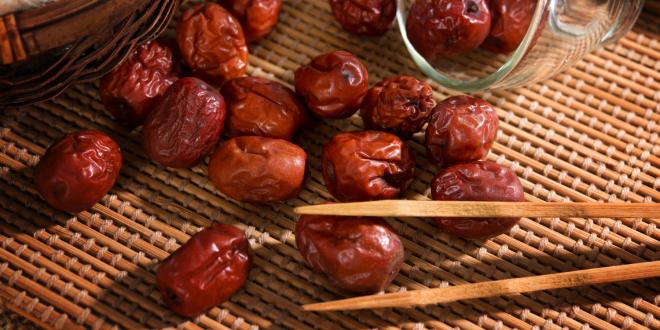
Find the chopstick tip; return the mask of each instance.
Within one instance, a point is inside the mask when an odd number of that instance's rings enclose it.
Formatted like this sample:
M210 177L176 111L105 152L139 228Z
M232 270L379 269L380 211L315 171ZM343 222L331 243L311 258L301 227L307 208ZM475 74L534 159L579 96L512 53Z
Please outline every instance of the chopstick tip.
M301 306L304 311L322 311L327 310L323 308L324 303L312 303L314 304L309 304L303 305Z
M305 206L297 206L299 207L295 207L293 210L295 214L300 214L298 215L304 214L304 212Z

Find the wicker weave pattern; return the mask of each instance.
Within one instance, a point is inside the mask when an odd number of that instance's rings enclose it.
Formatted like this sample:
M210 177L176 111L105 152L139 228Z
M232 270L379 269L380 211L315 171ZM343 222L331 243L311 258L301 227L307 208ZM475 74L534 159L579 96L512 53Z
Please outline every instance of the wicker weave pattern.
M426 328L507 329L660 328L660 280L654 280L471 301L423 308L321 314L300 312L298 304L334 299L347 295L307 268L295 248L293 206L320 202L331 198L323 185L319 161L321 148L337 131L361 129L360 118L329 122L304 132L300 140L310 156L311 176L305 190L291 203L260 206L238 204L217 193L207 180L205 164L189 170L166 169L148 161L141 150L141 134L120 128L99 103L96 83L75 85L56 100L5 113L0 125L0 296L5 308L48 328L143 328L180 327L188 329L255 329ZM588 56L583 62L553 80L525 88L481 94L498 108L502 130L489 159L513 168L521 178L529 200L616 201L660 201L660 126L660 18L645 12L635 30L617 44ZM391 223L401 233L407 252L405 266L388 291L448 286L465 283L660 259L660 219L603 219L553 218L545 219L523 219L510 233L485 242L470 242L438 233L430 222L421 219L405 222L392 218ZM154 266L198 230L216 220L244 228L255 251L255 266L246 287L228 302L191 321L181 319L164 309L154 284ZM279 80L291 85L294 69L316 54L331 49L347 49L362 58L369 69L371 84L396 73L419 76L394 30L381 39L362 39L346 34L334 23L325 0L285 1L280 24L272 35L251 48L250 74ZM105 130L121 144L126 162L116 186L100 205L74 216L52 210L39 198L31 183L31 169L50 142L65 133L83 127ZM418 158L418 174L406 198L428 199L428 184L436 170L426 160L421 136L410 143ZM450 93L436 87L436 97L442 99Z

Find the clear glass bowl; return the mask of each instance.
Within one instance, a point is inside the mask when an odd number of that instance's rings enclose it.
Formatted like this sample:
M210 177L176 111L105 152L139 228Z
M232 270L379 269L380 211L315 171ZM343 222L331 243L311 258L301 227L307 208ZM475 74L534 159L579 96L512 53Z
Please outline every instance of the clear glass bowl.
M464 92L472 92L491 89L518 87L550 78L571 66L595 49L608 43L616 41L630 30L644 6L644 0L538 0L534 15L524 39L515 51L507 55L493 53L480 48L469 53L448 59L437 60L431 63L418 53L407 37L406 22L408 11L414 0L398 0L397 20L401 35L412 58L423 73L446 88ZM536 39L537 32L541 35Z

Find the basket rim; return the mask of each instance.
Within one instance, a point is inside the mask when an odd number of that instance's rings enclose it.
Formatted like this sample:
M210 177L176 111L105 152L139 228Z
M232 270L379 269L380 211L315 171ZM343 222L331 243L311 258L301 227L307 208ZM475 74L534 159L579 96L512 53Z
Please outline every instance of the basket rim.
M90 7L102 1L103 0L58 0L56 1L49 2L44 5L13 13L17 20L18 28L22 31L26 31L34 29L44 25L45 24L61 20L78 12L85 11ZM121 1L118 3L125 3L125 1Z

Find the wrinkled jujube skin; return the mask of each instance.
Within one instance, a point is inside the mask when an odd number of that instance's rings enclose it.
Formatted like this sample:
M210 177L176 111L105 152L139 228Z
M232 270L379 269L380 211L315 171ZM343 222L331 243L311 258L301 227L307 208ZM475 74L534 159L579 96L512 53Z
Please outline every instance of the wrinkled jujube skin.
M122 157L120 148L115 141L105 134L94 130L85 130L68 134L50 146L41 158L34 171L34 178L36 189L48 204L59 210L76 213L90 208L104 197L114 184L118 176L122 163Z
M252 42L268 35L277 25L282 5L282 0L222 0L218 2L240 21L246 38L248 42Z
M253 135L291 140L299 127L308 120L304 106L295 93L288 88L276 82L262 78L254 77L243 77L230 80L221 88L221 93L225 98L228 110L227 127L229 135L236 136Z
M343 28L352 33L367 36L380 36L387 32L394 20L397 7L396 0L328 0L335 18Z
M524 201L524 190L516 174L510 169L488 161L479 161L477 162L456 165L444 169L433 178L431 185L431 191L433 200L452 201L506 201L517 202ZM518 222L520 218L436 218L435 222L440 230L459 237L471 239L484 239L496 236L507 231Z
M510 53L517 49L526 34L532 20L537 1L535 0L489 0L489 6L492 17L492 25L490 33L488 37L482 45L484 48L497 53Z
M231 225L216 223L193 235L186 243L164 260L158 268L156 274L156 281L164 303L168 308L180 315L187 317L193 317L203 313L213 307L226 301L243 286L248 276L251 265L251 251L249 243L243 231Z
M315 57L310 63L301 67L295 71L295 89L304 99L309 109L319 118L332 119L348 118L358 110L368 90L368 76L366 68L354 55L345 51L335 51Z
M330 193L338 200L343 202L393 199L401 195L407 188L413 179L415 167L414 157L404 142L397 136L389 133L377 131L362 131L337 134L324 148L322 156L322 168L325 184Z
M127 124L131 127L141 126L156 102L177 79L174 60L173 51L168 45L157 40L139 46L115 69L102 78L100 84L100 95L103 106L117 119Z
M221 6L214 3L209 3L205 5L199 5L185 11L177 27L176 36L183 60L193 71L195 75L210 83L221 85L224 81L245 75L248 64L248 51L244 34L239 22L226 10Z
M339 286L347 290L364 293L374 293L384 290L398 274L404 259L404 252L403 245L399 237L386 221L380 218L325 216L319 216L307 215L300 217L296 225L295 234L298 249L308 264L316 271L326 275Z
M433 61L440 58L445 58L467 53L479 47L489 34L491 23L491 15L486 0L416 0L411 7L408 16L406 25L408 37L413 46L428 60Z
M186 77L177 81L157 103L144 124L143 137L145 152L149 158L166 166L178 168L185 168L194 166L213 150L219 139L223 130L226 110L224 99L215 88L196 78Z
M495 140L499 129L499 122L497 114L492 105L484 100L464 95L451 97L438 104L433 111L426 132L426 147L429 158L438 165L443 166L479 160L487 155Z
M410 76L397 76L383 80L370 89L362 104L361 113L366 129L381 130L397 134L402 137L407 138L422 129L436 104L433 98L433 90L429 85Z
M305 179L306 165L307 156L304 150L294 144L284 140L254 136L245 136L231 139L223 143L212 156L208 168L210 180L218 190L229 197L238 201L252 203L262 203L284 201L295 197L301 189Z

